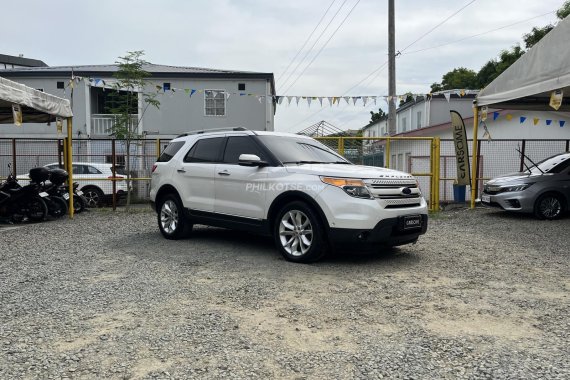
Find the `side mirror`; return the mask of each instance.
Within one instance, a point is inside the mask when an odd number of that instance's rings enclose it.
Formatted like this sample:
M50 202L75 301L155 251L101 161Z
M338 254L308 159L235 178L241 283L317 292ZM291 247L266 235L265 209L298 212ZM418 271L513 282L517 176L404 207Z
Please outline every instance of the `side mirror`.
M239 165L242 166L257 166L259 167L266 166L269 164L266 162L261 160L259 156L252 154L241 154L239 157Z

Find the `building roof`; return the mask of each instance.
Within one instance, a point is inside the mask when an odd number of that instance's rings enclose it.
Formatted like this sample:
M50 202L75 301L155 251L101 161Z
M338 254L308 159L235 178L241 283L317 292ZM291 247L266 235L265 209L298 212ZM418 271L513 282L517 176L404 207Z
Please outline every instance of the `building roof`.
M274 77L273 73L266 73L217 69L151 64L145 64L142 69L151 74L151 78L204 78L235 79L262 79L270 81L273 95L275 91ZM108 64L106 65L90 65L68 66L34 67L24 67L12 69L2 70L2 76L10 78L37 77L71 77L73 73L76 76L97 77L108 78L119 69L117 64Z
M47 64L40 60L33 59L0 54L0 63L4 63L18 66L35 67L47 67Z

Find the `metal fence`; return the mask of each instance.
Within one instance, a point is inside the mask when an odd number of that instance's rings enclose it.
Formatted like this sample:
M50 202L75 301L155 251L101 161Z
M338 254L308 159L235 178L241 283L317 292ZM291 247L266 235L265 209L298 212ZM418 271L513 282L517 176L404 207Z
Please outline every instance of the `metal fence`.
M371 138L349 137L325 137L317 139L356 164L391 168L411 173L417 178L421 189L429 203L431 209L436 209L440 202L452 202L456 200L453 185L456 178L456 164L453 140L442 140L431 138ZM570 150L570 140L511 140L478 141L478 169L477 173L478 197L486 180L506 173L522 171L525 167L517 148L521 150L535 162L557 153ZM54 163L63 163L63 139L18 138L14 139L0 138L0 180L8 176L8 163L11 163L15 174L26 174L31 168ZM148 200L151 169L156 158L168 143L167 139L139 139L132 142L130 150L130 166L135 199ZM73 162L112 163L114 156L116 165L126 166L126 142L122 140L108 139L74 139L73 144ZM465 198L469 199L468 191Z

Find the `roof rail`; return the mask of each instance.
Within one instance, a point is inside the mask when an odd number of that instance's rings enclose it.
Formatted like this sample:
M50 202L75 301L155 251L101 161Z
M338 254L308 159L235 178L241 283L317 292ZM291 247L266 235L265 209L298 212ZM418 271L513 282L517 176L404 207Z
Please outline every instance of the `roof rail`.
M177 138L191 135L200 134L211 132L235 131L250 131L246 128L242 127L228 127L226 128L222 128L206 129L194 131L188 133L184 133L177 136Z

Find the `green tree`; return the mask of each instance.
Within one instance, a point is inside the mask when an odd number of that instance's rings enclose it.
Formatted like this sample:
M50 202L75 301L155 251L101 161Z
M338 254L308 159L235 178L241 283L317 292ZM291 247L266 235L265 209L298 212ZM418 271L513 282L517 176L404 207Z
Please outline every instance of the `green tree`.
M431 91L434 92L445 90L460 89L472 89L478 87L477 74L475 71L462 67L456 68L450 71L443 76L441 84L437 83L432 84Z
M554 28L554 24L549 24L541 28L537 27L533 27L531 32L523 35L523 40L525 43L525 47L527 50L531 48L538 42L548 33Z
M133 51L128 53L123 57L119 57L116 62L118 69L115 73L116 83L114 84L115 96L112 107L110 111L116 118L110 132L116 138L125 141L126 149L126 160L125 160L127 176L127 201L126 208L129 209L131 198L131 182L130 157L133 140L140 138L138 130L141 121L145 113L149 106L160 108L160 103L157 97L158 91L152 86L148 80L151 75L142 68L149 63L143 59L144 51ZM142 109L140 113L138 112L139 98L142 102ZM146 88L153 88L153 92L146 92Z
M401 106L406 103L412 101L414 98L412 93L410 92L406 92L400 99L399 106Z
M387 116L387 115L380 107L377 113L370 111L371 117L370 124L374 123L381 120Z

